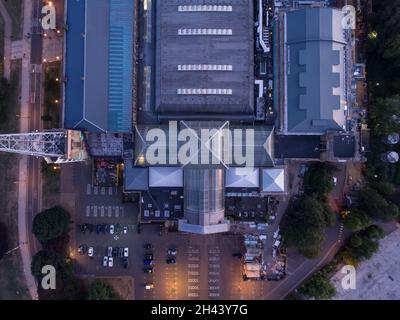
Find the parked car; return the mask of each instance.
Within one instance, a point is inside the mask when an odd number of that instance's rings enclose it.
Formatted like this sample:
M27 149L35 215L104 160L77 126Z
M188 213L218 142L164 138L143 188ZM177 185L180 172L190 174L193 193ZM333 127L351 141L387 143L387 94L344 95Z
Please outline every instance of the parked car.
M123 233L126 234L128 233L128 226L125 225L123 228Z
M114 247L112 251L112 255L113 257L117 257L118 255L118 248L116 247Z
M83 244L79 246L78 249L78 253L82 255L87 253L87 245Z
M123 261L123 266L125 269L128 268L128 258L124 258Z
M88 256L92 258L93 256L94 258L94 248L93 247L89 247L88 250Z
M138 223L137 228L137 233L140 234L141 234L141 225L142 224Z
M167 254L170 255L176 255L177 254L177 250L174 248L170 248L169 250L168 248Z
M333 183L335 187L337 184L337 177L333 177Z
M113 247L111 246L109 246L107 250L107 256L110 257L113 255Z
M112 236L113 233L114 235L115 229L114 225L110 225L109 228L109 232Z
M148 259L144 259L143 263L145 264L143 265L153 265L153 260Z
M101 224L97 224L96 227L96 233L99 234L102 232L102 225Z
M128 257L129 255L129 250L126 246L123 251L123 255L124 257Z
M170 258L166 260L166 263L169 264L176 264L176 259L174 258Z
M145 243L144 246L145 249L151 249L154 247L149 243Z
M243 257L242 253L236 252L238 253L234 253L233 252L232 257L237 257L235 258L241 259Z
M153 260L153 254L149 253L145 253L147 254L144 254L144 259Z
M113 257L109 257L108 260L108 265L109 267L113 267Z
M152 267L148 267L143 269L144 271L144 273L151 274L149 273L153 273L153 268Z
M109 257L105 256L103 258L103 267L107 267L108 263L108 258Z

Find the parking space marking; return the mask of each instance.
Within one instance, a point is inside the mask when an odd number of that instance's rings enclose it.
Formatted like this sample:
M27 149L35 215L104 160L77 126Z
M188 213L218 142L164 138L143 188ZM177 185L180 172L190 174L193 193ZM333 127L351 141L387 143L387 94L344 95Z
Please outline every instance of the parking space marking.
M98 188L99 187L95 186L93 191L94 195L97 195L98 193Z
M106 191L105 187L101 187L101 195L105 195L106 193Z
M96 216L97 218L97 206L94 206L93 214L95 218Z
M112 196L113 192L113 187L109 187L108 190L108 195Z
M90 195L91 193L91 184L87 184L87 195Z
M187 294L188 298L198 298L199 296L199 285L194 285L200 283L200 274L199 270L200 266L199 263L195 263L199 261L200 261L199 252L200 254L199 248L190 246L188 248L188 273L187 271L188 277L187 281L188 283L188 292Z
M86 217L89 217L90 215L90 206L86 206Z
M119 217L119 209L120 209L117 205L115 212L115 216L118 217Z
M101 206L100 211L101 209L101 217L104 217L105 210L104 206Z
M216 298L220 297L220 286L218 285L220 281L220 250L218 246L210 246L208 249L208 264L209 262L208 269L208 294L209 298Z

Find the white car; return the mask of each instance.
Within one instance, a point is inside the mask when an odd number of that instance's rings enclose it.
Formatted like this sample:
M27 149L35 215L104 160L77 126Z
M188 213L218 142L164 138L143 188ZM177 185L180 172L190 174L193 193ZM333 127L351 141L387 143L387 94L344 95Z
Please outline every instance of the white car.
M333 177L333 183L335 187L337 184L337 177Z
M169 255L176 255L177 254L177 250L174 248L172 248L168 250L167 253Z
M108 257L108 265L109 267L113 267L113 257Z
M114 229L115 231L114 226L115 225L110 225L109 230L110 234L114 234Z
M128 226L125 225L123 228L123 233L126 234L128 233Z
M129 255L129 250L126 246L124 249L124 257L128 257Z
M89 247L88 250L88 255L89 257L93 257L94 255L94 248L93 247Z
M103 261L103 267L107 267L108 263L108 257L106 256L104 256Z

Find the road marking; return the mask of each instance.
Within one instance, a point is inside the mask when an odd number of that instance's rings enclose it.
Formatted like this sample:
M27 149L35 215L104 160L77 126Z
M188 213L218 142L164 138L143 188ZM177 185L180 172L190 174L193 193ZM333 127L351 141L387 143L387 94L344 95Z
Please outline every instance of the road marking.
M95 186L93 191L95 192L93 192L95 196L96 195L98 194L98 188L99 187Z
M220 297L220 294L218 293L209 293L209 297Z
M188 264L188 268L199 268L199 264Z
M199 294L197 293L188 293L188 297L199 297Z
M188 286L188 290L199 290L199 287L197 286Z
M89 217L90 215L90 206L86 206L86 217Z
M101 217L104 217L105 210L104 206L101 206Z
M188 260L191 261L199 261L199 257L188 257Z
M212 261L219 261L220 260L219 257L209 257L209 259L207 260Z
M87 195L90 195L91 193L91 184L87 184Z
M188 275L193 276L198 276L199 274L199 272L197 271L188 271Z
M105 195L106 193L106 191L105 187L101 187L101 195Z
M188 282L191 283L198 283L199 281L199 279L197 278L192 278L188 279Z
M94 217L97 217L97 206L94 206L94 211L93 214L94 212Z
M108 194L111 196L113 193L113 187L109 187L108 190Z

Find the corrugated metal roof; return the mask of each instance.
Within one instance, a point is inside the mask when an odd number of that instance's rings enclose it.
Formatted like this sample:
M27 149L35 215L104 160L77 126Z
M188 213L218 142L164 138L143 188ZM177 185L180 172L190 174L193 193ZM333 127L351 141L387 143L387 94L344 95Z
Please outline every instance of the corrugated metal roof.
M108 0L85 1L69 0L67 4L67 18L68 30L66 36L66 74L67 80L64 107L64 127L71 129L78 129L93 132L131 132L132 126L132 78L134 1Z
M345 41L341 21L342 16L338 10L327 8L309 8L287 12L286 46L287 50L286 66L287 88L287 107L288 111L287 132L292 133L324 133L328 130L342 130L345 123L345 91L344 74L345 70L344 59L344 49Z

